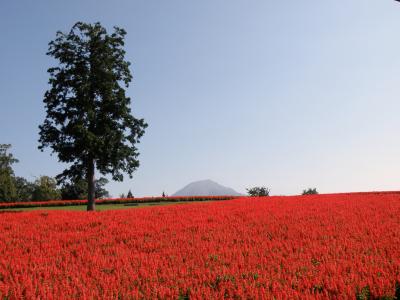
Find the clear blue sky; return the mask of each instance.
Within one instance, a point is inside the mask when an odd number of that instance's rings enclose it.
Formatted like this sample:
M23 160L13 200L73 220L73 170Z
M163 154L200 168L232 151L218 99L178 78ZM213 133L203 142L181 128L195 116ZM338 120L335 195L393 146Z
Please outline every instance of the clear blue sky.
M44 119L43 95L47 88L48 75L45 70L56 63L45 55L48 42L54 38L57 30L68 31L76 21L92 22L99 21L110 30L115 25L125 28L128 33L126 41L127 59L131 61L134 80L128 92L133 101L132 108L135 116L144 118L150 124L139 146L141 166L132 179L127 178L121 183L110 182L108 188L114 196L131 189L135 195L158 195L164 190L169 195L191 181L209 178L242 192L249 186L268 185L274 194L295 194L307 187L316 187L321 192L384 190L400 190L400 4L392 0L282 1L253 0L149 1L49 1L0 1L1 48L0 52L0 143L11 143L13 153L21 162L15 166L16 174L33 180L35 175L57 175L64 168L49 151L43 153L38 150L38 126Z

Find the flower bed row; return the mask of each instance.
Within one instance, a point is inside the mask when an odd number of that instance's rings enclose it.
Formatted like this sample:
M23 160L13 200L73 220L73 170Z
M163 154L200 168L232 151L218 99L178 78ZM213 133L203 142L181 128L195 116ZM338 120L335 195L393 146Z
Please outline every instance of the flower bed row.
M97 199L95 204L117 204L140 203L146 203L169 202L174 202L197 201L208 201L229 200L234 199L239 197L235 196L230 196L187 196L165 197L153 197L131 198L117 198ZM49 200L51 201L29 202L0 203L0 209L20 208L39 207L67 206L83 205L87 205L87 200Z

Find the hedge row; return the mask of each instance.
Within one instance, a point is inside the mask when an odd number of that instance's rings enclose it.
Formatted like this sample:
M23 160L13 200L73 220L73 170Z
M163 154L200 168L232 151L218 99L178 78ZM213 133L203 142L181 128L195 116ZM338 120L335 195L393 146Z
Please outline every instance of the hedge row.
M131 198L117 198L97 199L95 204L117 204L140 203L146 203L169 202L203 201L218 200L229 200L239 198L238 196L188 196L166 197L153 197ZM44 207L63 206L87 205L87 200L49 200L51 201L29 202L0 203L0 209L15 208Z

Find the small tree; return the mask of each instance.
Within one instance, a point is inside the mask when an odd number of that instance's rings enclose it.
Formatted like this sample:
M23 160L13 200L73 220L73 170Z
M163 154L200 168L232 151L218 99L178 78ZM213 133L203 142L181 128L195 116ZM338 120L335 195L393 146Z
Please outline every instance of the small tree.
M101 199L110 197L109 193L105 188L104 186L109 182L107 178L102 177L97 180L95 180L95 198Z
M50 42L48 54L59 61L59 66L48 69L50 89L45 93L44 100L47 116L40 128L39 150L49 147L58 155L59 161L72 165L57 177L59 183L66 179L74 179L85 178L88 186L88 211L95 210L95 169L103 175L111 173L113 180L123 181L123 173L128 173L130 178L139 165L138 157L139 153L135 145L141 138L147 125L144 120L135 118L131 113L131 103L130 98L126 96L124 88L128 87L132 77L129 69L130 63L125 60L124 39L127 31L114 26L114 32L110 35L99 23L89 24L77 22L68 33L57 32L55 40Z
M22 177L15 177L14 179L16 190L16 201L20 201L22 202L27 201L31 201L32 199L33 193L35 189L35 184Z
M87 186L87 182L83 179L79 179L72 182L68 182L64 181L61 190L61 196L63 200L67 200L86 199L88 192ZM102 177L95 181L95 198L105 198L109 197L109 192L103 187L108 183L107 179Z
M254 197L258 197L269 196L270 193L270 189L266 187L255 187L247 189L248 195Z
M54 178L47 176L40 176L34 183L34 188L32 196L32 201L41 201L56 200L61 198L61 194L59 190L57 188L57 182Z
M315 188L307 188L309 189L304 189L302 193L302 195L311 195L318 194L317 189Z
M132 194L131 190L129 190L127 196L127 198L134 198L133 194Z
M0 202L11 202L15 200L17 195L14 179L14 173L11 165L19 161L14 158L12 154L8 152L11 147L11 144L0 144Z

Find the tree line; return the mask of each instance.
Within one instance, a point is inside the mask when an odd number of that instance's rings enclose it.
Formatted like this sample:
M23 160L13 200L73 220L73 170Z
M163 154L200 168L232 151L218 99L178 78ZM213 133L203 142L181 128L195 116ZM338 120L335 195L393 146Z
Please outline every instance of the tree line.
M0 144L0 202L26 202L30 201L65 200L70 200L87 199L87 182L83 179L79 179L72 181L63 181L58 183L56 179L52 177L43 175L38 177L34 181L30 181L23 177L15 175L12 165L19 162L10 151L12 145L6 144ZM108 183L107 179L102 177L95 181L95 194L96 198L105 198L109 197L109 193L104 186Z

